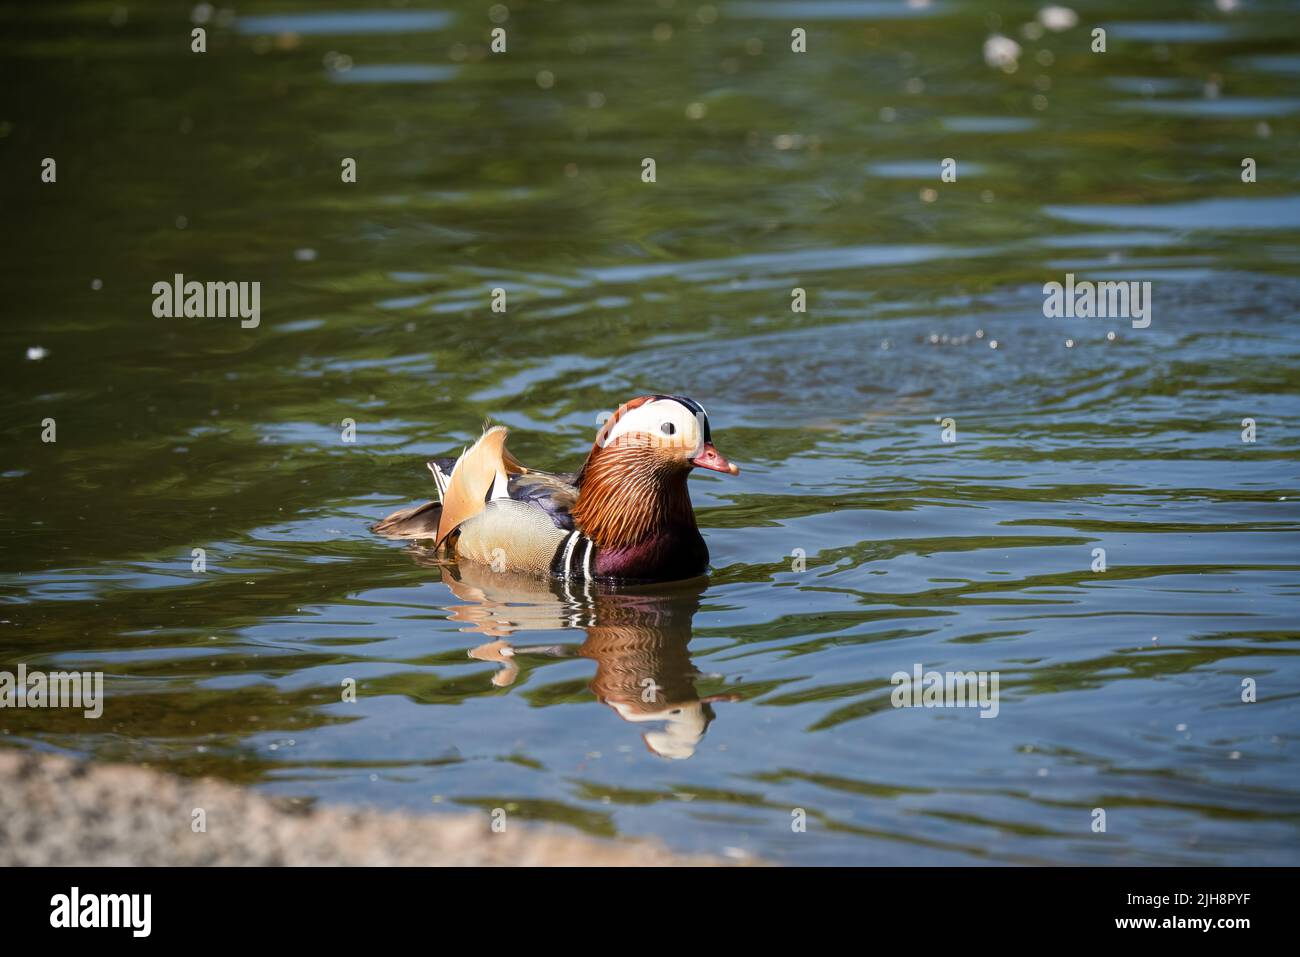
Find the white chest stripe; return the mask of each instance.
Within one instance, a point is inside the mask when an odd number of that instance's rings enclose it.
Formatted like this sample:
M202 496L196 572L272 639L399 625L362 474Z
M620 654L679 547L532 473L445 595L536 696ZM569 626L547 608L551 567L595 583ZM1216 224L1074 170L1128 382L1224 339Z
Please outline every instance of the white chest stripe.
M576 530L569 533L563 542L563 550L558 566L559 573L566 582L571 579L578 578L590 581L594 578L593 567L595 551L595 542Z
M570 533L565 544L565 549L561 566L562 574L566 579L571 577L570 565L575 547L580 536L578 530Z

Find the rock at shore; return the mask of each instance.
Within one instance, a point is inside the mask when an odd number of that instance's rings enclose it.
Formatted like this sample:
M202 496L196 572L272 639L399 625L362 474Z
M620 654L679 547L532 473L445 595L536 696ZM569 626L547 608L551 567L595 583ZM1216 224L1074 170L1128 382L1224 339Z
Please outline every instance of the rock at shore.
M296 810L242 788L210 779L186 779L132 766L92 764L34 752L0 750L0 866L314 865L561 866L669 866L718 864L718 859L678 855L649 843L603 841L540 827L512 823L504 833L492 832L487 814L416 815L327 807ZM194 831L195 809L202 809L206 832Z

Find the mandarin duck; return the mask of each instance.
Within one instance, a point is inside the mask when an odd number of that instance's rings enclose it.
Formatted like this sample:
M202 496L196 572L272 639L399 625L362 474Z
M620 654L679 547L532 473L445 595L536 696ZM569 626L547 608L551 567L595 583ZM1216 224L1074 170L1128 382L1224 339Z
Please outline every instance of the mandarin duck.
M687 476L696 467L736 475L740 470L713 447L706 411L691 398L669 395L646 395L623 404L603 424L581 468L574 474L549 473L524 467L506 448L506 427L489 427L475 444L454 461L429 462L439 500L394 513L374 526L374 531L391 538L432 540L435 550L458 559L488 564L495 570L579 580L618 582L661 582L698 576L707 569L708 550L697 526L687 487Z

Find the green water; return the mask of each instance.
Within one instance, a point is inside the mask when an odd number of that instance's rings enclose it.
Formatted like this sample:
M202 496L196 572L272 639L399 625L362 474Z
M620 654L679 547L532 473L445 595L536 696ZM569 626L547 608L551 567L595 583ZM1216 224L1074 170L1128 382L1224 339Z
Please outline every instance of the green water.
M247 3L207 20L207 53L190 52L191 4L151 1L14 4L0 11L0 209L4 216L3 423L0 668L102 670L108 700L98 721L73 710L0 710L0 744L213 775L293 798L424 811L475 809L617 837L654 836L677 848L801 863L1300 863L1300 430L1300 17L1295 3L1080 3L1077 27L1025 35L1038 4L940 2L565 2L416 4ZM690 394L709 408L716 445L744 471L690 483L714 566L707 581L632 592L575 593L448 568L368 532L370 522L432 493L424 459L460 449L489 417L512 427L511 447L525 463L566 470L579 464L603 411L647 390ZM1066 277L1151 281L1151 320L1044 318L1042 286ZM261 282L261 321L154 317L152 285L178 274L196 280ZM892 707L890 676L914 668L998 674L999 710ZM995 31L1021 45L1014 74L985 64L982 48ZM670 706L652 715L635 690L649 676ZM806 28L808 53L790 51L792 28ZM496 25L506 29L507 53L487 49ZM1107 30L1107 52L1090 51L1093 27ZM57 160L57 182L40 182L44 157ZM356 159L357 183L341 182L342 159ZM507 313L491 312L492 289L506 289Z

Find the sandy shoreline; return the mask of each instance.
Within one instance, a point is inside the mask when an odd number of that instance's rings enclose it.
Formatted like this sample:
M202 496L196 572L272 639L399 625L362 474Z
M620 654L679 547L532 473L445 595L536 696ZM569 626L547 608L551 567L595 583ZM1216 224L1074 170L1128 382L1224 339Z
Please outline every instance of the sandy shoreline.
M120 866L201 865L250 866L351 865L524 866L699 866L725 863L717 858L676 854L650 843L605 841L550 828L510 822L502 834L491 831L488 814L418 815L337 808L293 809L237 786L210 779L188 779L127 765L101 765L33 752L0 750L0 866ZM194 831L195 809L202 809L207 831Z

